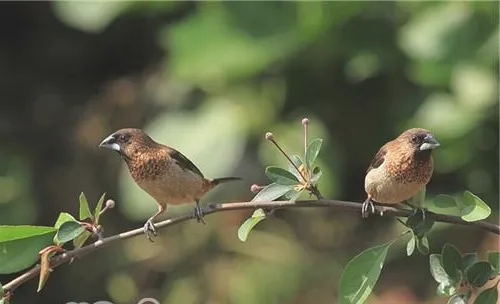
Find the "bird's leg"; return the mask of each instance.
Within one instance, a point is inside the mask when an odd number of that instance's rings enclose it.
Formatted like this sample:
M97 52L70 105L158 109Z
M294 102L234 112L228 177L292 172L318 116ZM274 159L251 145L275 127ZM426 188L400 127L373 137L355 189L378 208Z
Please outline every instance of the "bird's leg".
M157 216L161 214L165 211L165 207L163 205L159 204L158 205L158 211L151 217L145 222L143 229L145 234L149 241L154 242L152 236L157 236L158 234L156 229L153 223L153 221Z
M194 215L197 220L198 223L201 223L206 224L204 220L203 221L203 216L204 216L202 208L201 208L199 203L199 199L196 199L196 205L194 209Z
M369 209L371 209L371 213L374 214L375 212L375 207L373 202L369 196L363 203L362 206L362 216L363 218L367 218L368 217L370 213Z

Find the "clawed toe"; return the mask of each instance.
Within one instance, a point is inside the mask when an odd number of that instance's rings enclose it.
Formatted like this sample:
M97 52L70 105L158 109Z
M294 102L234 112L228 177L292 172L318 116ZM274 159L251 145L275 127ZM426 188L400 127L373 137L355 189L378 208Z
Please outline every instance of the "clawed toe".
M369 198L363 202L362 207L361 213L363 218L367 218L370 214L370 213L374 214L375 212L375 207L373 201Z
M156 237L158 235L155 227L151 220L147 220L145 224L143 229L146 236L150 242L154 242L152 237Z
M206 224L203 218L204 216L204 214L202 208L197 204L195 208L194 209L194 215L197 220L198 223Z

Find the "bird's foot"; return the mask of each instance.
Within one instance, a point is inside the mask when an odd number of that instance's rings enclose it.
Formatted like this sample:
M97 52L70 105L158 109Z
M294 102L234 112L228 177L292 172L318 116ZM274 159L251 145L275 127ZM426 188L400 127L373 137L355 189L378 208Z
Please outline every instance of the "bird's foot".
M375 212L375 207L373 201L369 198L368 198L363 202L362 207L362 216L363 218L367 218L371 212L373 215Z
M154 242L153 239L153 235L155 238L158 234L156 229L151 219L148 219L144 225L143 229L146 236L150 242Z
M206 224L204 220L203 221L204 214L202 209L198 203L197 203L194 209L194 216L196 219L198 223Z
M406 201L402 203L403 204L410 207L413 211L413 212L412 216L416 216L419 213L421 213L422 217L422 221L425 221L426 217L427 208L419 207L417 207L411 204Z

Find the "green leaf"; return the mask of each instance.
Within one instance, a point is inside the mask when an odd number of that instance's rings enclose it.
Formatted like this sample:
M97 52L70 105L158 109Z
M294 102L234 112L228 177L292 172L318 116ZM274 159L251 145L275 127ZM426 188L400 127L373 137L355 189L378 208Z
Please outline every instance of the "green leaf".
M54 226L57 229L64 223L68 221L76 221L76 219L70 214L65 212L61 212L58 217Z
M493 287L483 290L476 299L474 303L475 304L496 304L498 299L498 294L497 285L493 286Z
M298 190L291 190L284 195L288 200L293 201L294 201L299 198L301 194L302 194L304 190L296 191Z
M272 201L282 196L289 191L294 189L295 188L291 185L281 185L274 183L272 183L267 186L260 191L252 200L252 202Z
M470 222L482 220L487 218L491 214L491 210L489 206L485 202L475 195L469 191L464 191L459 201L460 208L461 212L461 218L466 221Z
M73 221L67 221L60 226L56 234L55 239L56 243L61 244L63 244L70 241L74 239L84 232L85 228L79 222Z
M462 262L462 258L460 253L456 247L450 244L445 244L442 250L441 255L441 260L443 267L445 271L452 280L457 283L461 281L463 265Z
M467 302L465 298L465 295L461 294L453 294L448 301L447 304L467 304Z
M75 249L81 248L87 240L88 238L92 236L92 233L89 231L85 230L85 231L75 238L73 240L73 244Z
M266 168L265 173L268 178L273 182L280 185L296 185L301 183L299 181L294 174L284 169L278 167L272 166L270 166Z
M238 232L238 237L240 241L245 242L251 230L260 222L266 218L266 217L265 213L263 209L259 208L254 211L253 215L249 218L239 227Z
M413 254L416 244L416 238L413 234L412 236L408 242L406 248L407 256L411 256Z
M455 286L448 283L440 283L437 288L437 295L449 297L456 293L457 290Z
M340 279L339 296L339 304L347 304L362 303L367 299L378 279L386 257L389 247L393 244L395 240L393 240L384 244L371 248L365 250L353 258L346 266Z
M488 260L491 264L496 274L500 274L500 252L496 251L492 251L488 252Z
M3 286L0 281L0 299L4 296L5 292L4 291Z
M472 265L478 261L477 253L467 253L462 257L462 261L463 271L465 271Z
M56 233L56 229L53 227L37 226L0 226L0 274L6 274L16 272L24 269L34 264L39 259L39 251L49 245L53 243L53 238Z
M452 284L451 279L446 272L443 267L441 259L441 254L431 254L429 257L430 267L430 271L432 276L437 282L442 284L445 286L451 285Z
M466 279L469 285L476 287L482 287L489 279L493 272L493 270L490 263L485 261L479 261L470 266L467 270L465 274Z
M417 238L417 242L416 243L418 251L423 255L428 255L430 250L429 245L428 238L425 236L424 236L420 238Z
M306 150L305 156L306 164L308 170L312 170L313 166L321 148L323 139L315 139L311 142L310 142Z
M440 194L435 197L433 201L435 206L439 208L451 208L458 207L455 199L453 196Z
M82 192L79 197L79 219L82 220L89 218L93 220L93 217L91 213L89 208L88 201L84 193Z
M322 172L320 168L319 167L315 167L313 170L313 174L310 182L313 184L316 184L322 175Z
M103 205L106 193L103 193L103 194L100 198L95 208L94 213L94 223L97 225L99 222L100 213L102 210Z
M411 216L407 218L406 222L406 226L411 229L416 236L420 238L422 237L431 230L435 222L433 218L427 217L423 218L421 213L417 212L416 214Z
M299 155L291 155L290 158L293 164L298 168L303 164L303 161ZM289 170L299 181L303 181L303 179L301 175L297 170L291 163L289 166Z

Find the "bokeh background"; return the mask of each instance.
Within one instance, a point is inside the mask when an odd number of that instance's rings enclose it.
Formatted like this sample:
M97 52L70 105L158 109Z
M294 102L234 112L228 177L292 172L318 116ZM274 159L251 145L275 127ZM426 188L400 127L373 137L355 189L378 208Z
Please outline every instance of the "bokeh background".
M498 46L498 2L76 2L0 3L0 224L53 225L60 211L77 214L79 192L84 191L94 205L104 191L118 203L102 220L107 235L139 227L156 208L154 202L133 184L123 163L116 154L96 147L113 130L124 127L143 127L153 138L181 150L209 177L233 175L245 177L245 181L213 190L204 202L251 200L250 184L266 184L263 168L267 165L286 165L279 152L263 139L265 131L273 131L279 143L290 153L302 152L301 118L310 118L311 136L325 139L319 162L324 174L319 186L325 197L362 202L364 198L363 183L365 169L380 145L411 126L430 128L443 145L435 153L436 171L427 191L430 197L438 193L455 194L467 189L482 197L493 209L492 221L498 220ZM119 243L54 271L42 293L36 294L36 279L16 290L13 303L52 303L108 301L133 304L143 297L152 297L166 303L336 303L338 280L345 263L361 250L398 236L404 229L394 218L371 218L362 222L358 213L338 210L312 209L278 211L273 219L262 222L244 244L237 239L237 228L252 211L221 213L206 217L207 227L193 221L164 230L154 245L141 236ZM428 269L428 256L406 257L402 240L390 250L388 261L369 303L446 303L435 295L435 286ZM498 247L498 237L475 229L437 224L430 237L431 252L439 252L444 242L452 242L464 252L481 251ZM192 211L192 205L168 209L166 217ZM2 275L0 281L6 283L15 275Z

